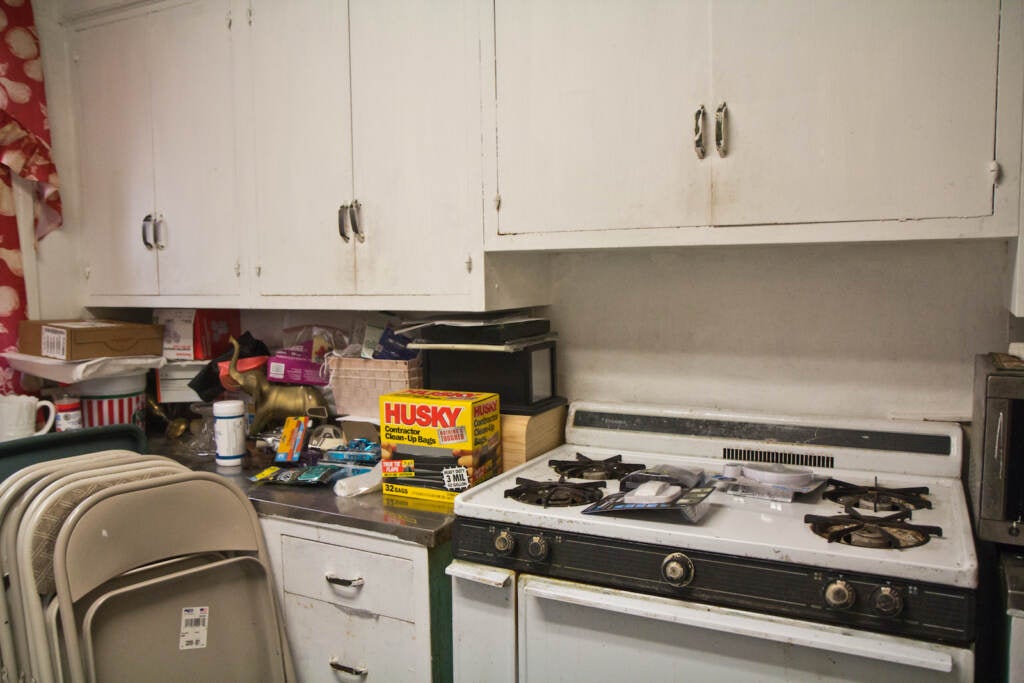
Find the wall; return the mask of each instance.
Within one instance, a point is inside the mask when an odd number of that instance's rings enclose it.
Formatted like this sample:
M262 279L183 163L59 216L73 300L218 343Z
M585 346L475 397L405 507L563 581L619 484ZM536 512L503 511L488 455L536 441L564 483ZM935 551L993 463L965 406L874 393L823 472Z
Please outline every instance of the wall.
M548 311L559 334L559 379L561 392L572 398L664 403L796 413L951 419L969 418L974 353L1007 350L1007 318L1003 303L1010 276L1009 246L1005 240L986 241L633 250L563 254L555 259L554 303Z

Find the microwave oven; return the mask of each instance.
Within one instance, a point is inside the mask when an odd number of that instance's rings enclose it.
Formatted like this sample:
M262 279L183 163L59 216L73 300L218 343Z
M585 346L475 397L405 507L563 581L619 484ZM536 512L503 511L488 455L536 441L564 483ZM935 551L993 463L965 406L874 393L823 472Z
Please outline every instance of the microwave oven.
M1000 354L977 355L975 362L974 393L970 456L967 466L968 493L976 536L981 540L1024 547L1024 363L1013 357Z

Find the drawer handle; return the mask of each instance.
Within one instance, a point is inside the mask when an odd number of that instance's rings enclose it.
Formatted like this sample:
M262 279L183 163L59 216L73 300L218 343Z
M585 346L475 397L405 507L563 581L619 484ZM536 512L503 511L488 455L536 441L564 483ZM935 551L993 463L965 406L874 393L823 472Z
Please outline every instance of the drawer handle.
M328 583L348 587L361 587L364 583L364 579L360 577L352 579L346 579L338 577L333 574L326 574L325 578Z
M369 671L365 668L360 668L352 667L339 663L336 657L332 657L329 661L330 668L346 673L362 677L366 677Z

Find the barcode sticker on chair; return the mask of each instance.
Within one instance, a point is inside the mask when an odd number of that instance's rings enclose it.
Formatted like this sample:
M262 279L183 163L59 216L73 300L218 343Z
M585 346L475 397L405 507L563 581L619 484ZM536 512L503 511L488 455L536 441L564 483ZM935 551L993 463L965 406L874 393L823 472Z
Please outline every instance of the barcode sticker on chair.
M209 606L200 607L186 607L182 609L181 624L179 642L179 650L205 648L207 644L207 637L209 613Z

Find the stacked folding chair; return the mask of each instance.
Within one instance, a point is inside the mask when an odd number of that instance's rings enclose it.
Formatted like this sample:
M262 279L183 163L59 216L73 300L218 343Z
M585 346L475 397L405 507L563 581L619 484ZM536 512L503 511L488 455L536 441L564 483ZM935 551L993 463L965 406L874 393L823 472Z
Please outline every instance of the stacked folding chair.
M0 681L70 682L163 681L294 681L294 676L281 620L275 602L271 573L258 519L243 492L217 475L193 472L169 459L117 449L34 464L19 470L0 483L0 563L4 577L4 599L0 601Z

